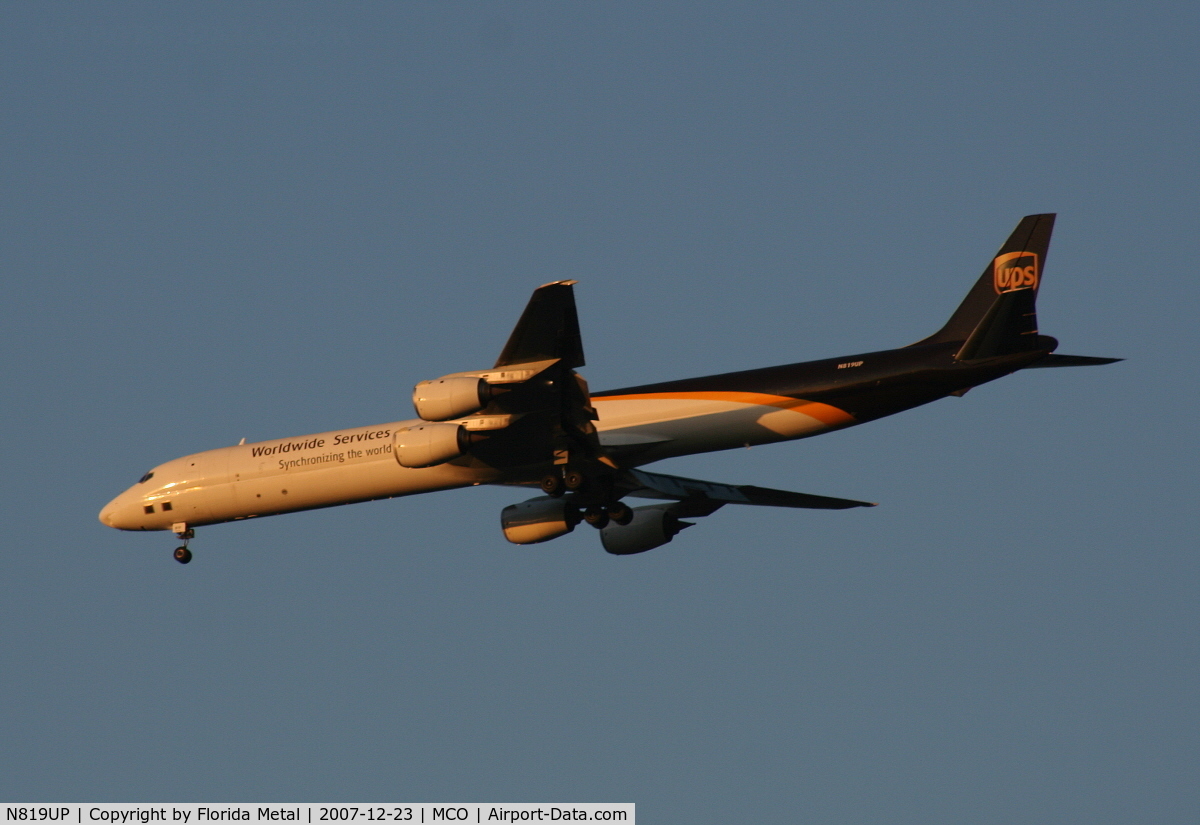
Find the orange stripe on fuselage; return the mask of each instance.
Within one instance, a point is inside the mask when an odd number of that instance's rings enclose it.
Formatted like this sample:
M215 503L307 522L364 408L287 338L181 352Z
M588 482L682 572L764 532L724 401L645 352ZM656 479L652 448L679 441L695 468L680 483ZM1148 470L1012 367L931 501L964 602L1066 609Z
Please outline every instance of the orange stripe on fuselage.
M630 400L711 400L762 406L770 406L799 412L833 427L855 423L855 419L851 415L840 409L830 405L793 398L762 393L744 392L695 391L635 394L612 396L597 396L592 399L596 402Z

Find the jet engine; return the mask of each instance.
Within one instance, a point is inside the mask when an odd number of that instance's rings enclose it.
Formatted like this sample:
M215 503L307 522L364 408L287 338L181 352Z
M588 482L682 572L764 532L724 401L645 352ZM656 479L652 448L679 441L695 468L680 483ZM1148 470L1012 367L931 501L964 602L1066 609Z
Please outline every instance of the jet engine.
M578 511L564 500L547 497L541 497L508 506L501 512L501 522L505 537L509 541L515 544L530 544L544 542L561 536L571 532L580 520Z
M483 378L475 377L449 376L430 381L422 381L413 388L413 403L419 417L428 421L445 421L465 416L479 411L489 404L492 395L490 386Z
M441 464L463 455L468 445L469 435L461 425L448 423L424 423L398 430L394 437L394 453L398 463L405 467L414 468L423 468Z
M600 531L602 544L608 553L616 555L631 555L647 551L668 543L682 530L694 525L690 522L685 522L669 511L675 505L653 505L633 509L633 518L627 525L611 523Z

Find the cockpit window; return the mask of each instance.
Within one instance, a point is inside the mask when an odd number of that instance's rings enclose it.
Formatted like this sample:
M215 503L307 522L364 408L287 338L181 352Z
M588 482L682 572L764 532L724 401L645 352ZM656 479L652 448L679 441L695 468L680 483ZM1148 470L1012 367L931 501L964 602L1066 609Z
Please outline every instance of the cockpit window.
M149 471L142 476L137 483L143 483L152 478L154 474L153 471Z

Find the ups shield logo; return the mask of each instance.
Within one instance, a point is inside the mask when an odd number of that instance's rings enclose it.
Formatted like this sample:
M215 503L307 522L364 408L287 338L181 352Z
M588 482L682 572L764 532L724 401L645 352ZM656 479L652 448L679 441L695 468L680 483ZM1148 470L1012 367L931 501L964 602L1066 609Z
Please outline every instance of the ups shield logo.
M1036 253L1025 251L1020 251L1002 254L994 259L994 287L997 294L1026 288L1037 288L1039 282L1038 257Z

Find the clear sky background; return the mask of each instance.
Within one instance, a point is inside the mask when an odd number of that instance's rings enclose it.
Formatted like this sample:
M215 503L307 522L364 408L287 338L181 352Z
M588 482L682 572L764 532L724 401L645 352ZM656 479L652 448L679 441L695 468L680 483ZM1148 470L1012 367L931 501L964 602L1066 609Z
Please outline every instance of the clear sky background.
M1197 456L1200 13L1194 3L4 3L0 7L0 242L4 520L0 520L0 792L2 800L633 801L644 822L1170 823L1200 820ZM157 462L234 443L410 418L414 382L492 364L533 287L574 277L593 389L899 347L943 323L1022 214L1060 213L1039 303L1041 326L1068 353L1127 357L1112 367L1027 372L905 414L819 439L666 462L662 471L882 502L874 511L814 512L727 507L665 547L636 557L608 557L589 528L533 548L506 544L497 516L521 491L464 490L200 529L188 568L171 561L171 535L117 533L96 521L100 507Z

